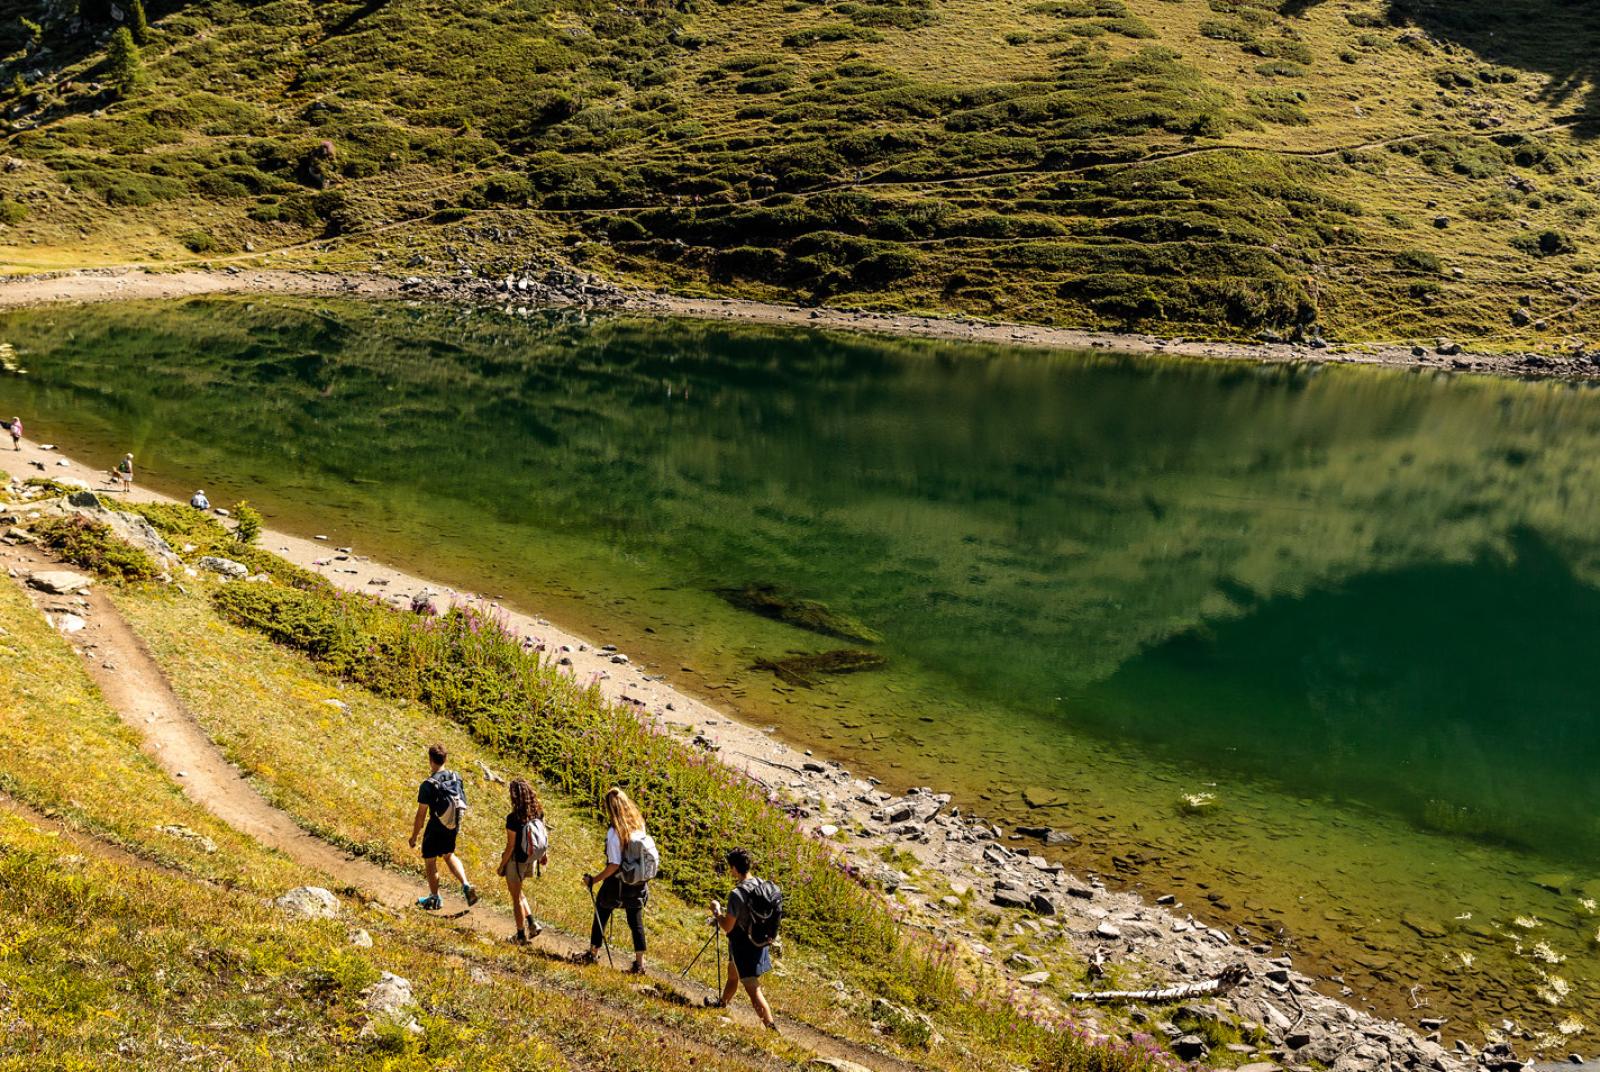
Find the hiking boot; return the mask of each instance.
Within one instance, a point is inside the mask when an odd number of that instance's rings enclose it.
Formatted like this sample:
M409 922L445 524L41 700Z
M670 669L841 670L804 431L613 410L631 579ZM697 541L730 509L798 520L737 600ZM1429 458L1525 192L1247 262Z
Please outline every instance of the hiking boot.
M539 937L543 931L543 926L534 921L530 920L528 926L528 936L530 940Z
M437 894L420 897L417 901L417 906L423 910L434 911L442 910L442 903L440 898Z
M519 944L524 945L529 943L529 936L520 930L514 935L508 938L507 941L513 944Z
M598 954L593 950L588 950L583 952L572 954L569 959L573 963L579 965L595 965L598 961Z
M473 906L479 901L479 895L476 888L469 884L463 884L463 892L468 908Z
M702 1007L707 1008L715 1008L719 1009L727 1007L720 997L707 996L702 999Z

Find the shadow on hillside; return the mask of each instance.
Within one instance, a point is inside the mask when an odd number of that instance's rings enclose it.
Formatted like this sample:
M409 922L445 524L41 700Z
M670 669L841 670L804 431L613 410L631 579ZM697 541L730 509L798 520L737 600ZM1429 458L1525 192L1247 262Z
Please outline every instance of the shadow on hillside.
M1540 99L1550 107L1571 107L1580 123L1589 128L1585 137L1600 131L1600 101L1593 90L1600 75L1600 55L1594 47L1600 43L1600 5L1586 0L1386 0L1387 16L1393 25L1414 27L1436 40L1466 49L1485 62L1550 77L1551 82L1540 91ZM1327 0L1281 0L1278 11L1285 16L1299 16Z

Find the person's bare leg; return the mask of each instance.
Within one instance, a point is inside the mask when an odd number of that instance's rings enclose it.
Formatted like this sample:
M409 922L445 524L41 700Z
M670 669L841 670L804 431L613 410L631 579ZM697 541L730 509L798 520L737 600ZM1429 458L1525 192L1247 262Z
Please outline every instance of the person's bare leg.
M439 880L437 864L437 858L426 858L424 862L426 879L432 896L437 897L439 892Z
M740 981L737 967L730 961L724 987L721 996L721 1002L724 1007L730 1006L738 990Z
M463 865L459 859L453 852L445 856L447 866L451 874L464 886L469 885Z
M760 987L759 977L743 980L745 989L758 1016L766 1026L770 1027L774 1026L774 1018L770 1007Z
M507 879L507 888L513 907L514 917L517 931L520 935L527 932L527 904L521 893L522 884L520 879L508 874Z

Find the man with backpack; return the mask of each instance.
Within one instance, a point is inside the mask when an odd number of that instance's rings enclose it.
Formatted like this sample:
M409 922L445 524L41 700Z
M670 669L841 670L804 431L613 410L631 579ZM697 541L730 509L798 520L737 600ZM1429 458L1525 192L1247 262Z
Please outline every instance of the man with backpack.
M419 787L416 811L410 845L415 848L421 835L425 871L430 893L416 902L421 909L437 911L442 908L439 890L438 860L442 857L452 875L461 883L463 894L469 907L478 903L478 892L467 880L464 867L455 852L459 826L467 810L463 784L458 774L445 768L447 753L443 744L432 744L427 751L432 773Z
M726 853L726 865L735 881L725 912L720 902L712 901L713 923L728 935L730 961L728 975L720 998L706 998L706 1005L713 1007L727 1007L743 985L759 1018L768 1029L777 1030L772 1012L760 986L760 976L771 969L770 946L777 937L783 911L781 889L773 882L752 876L752 860L748 850L737 848Z

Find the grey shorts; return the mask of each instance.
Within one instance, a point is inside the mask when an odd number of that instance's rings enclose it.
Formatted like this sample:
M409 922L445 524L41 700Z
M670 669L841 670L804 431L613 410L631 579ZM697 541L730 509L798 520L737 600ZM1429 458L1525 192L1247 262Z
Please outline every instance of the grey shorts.
M535 875L535 861L531 859L519 863L514 857L506 863L506 878L516 878L520 881L525 881Z

